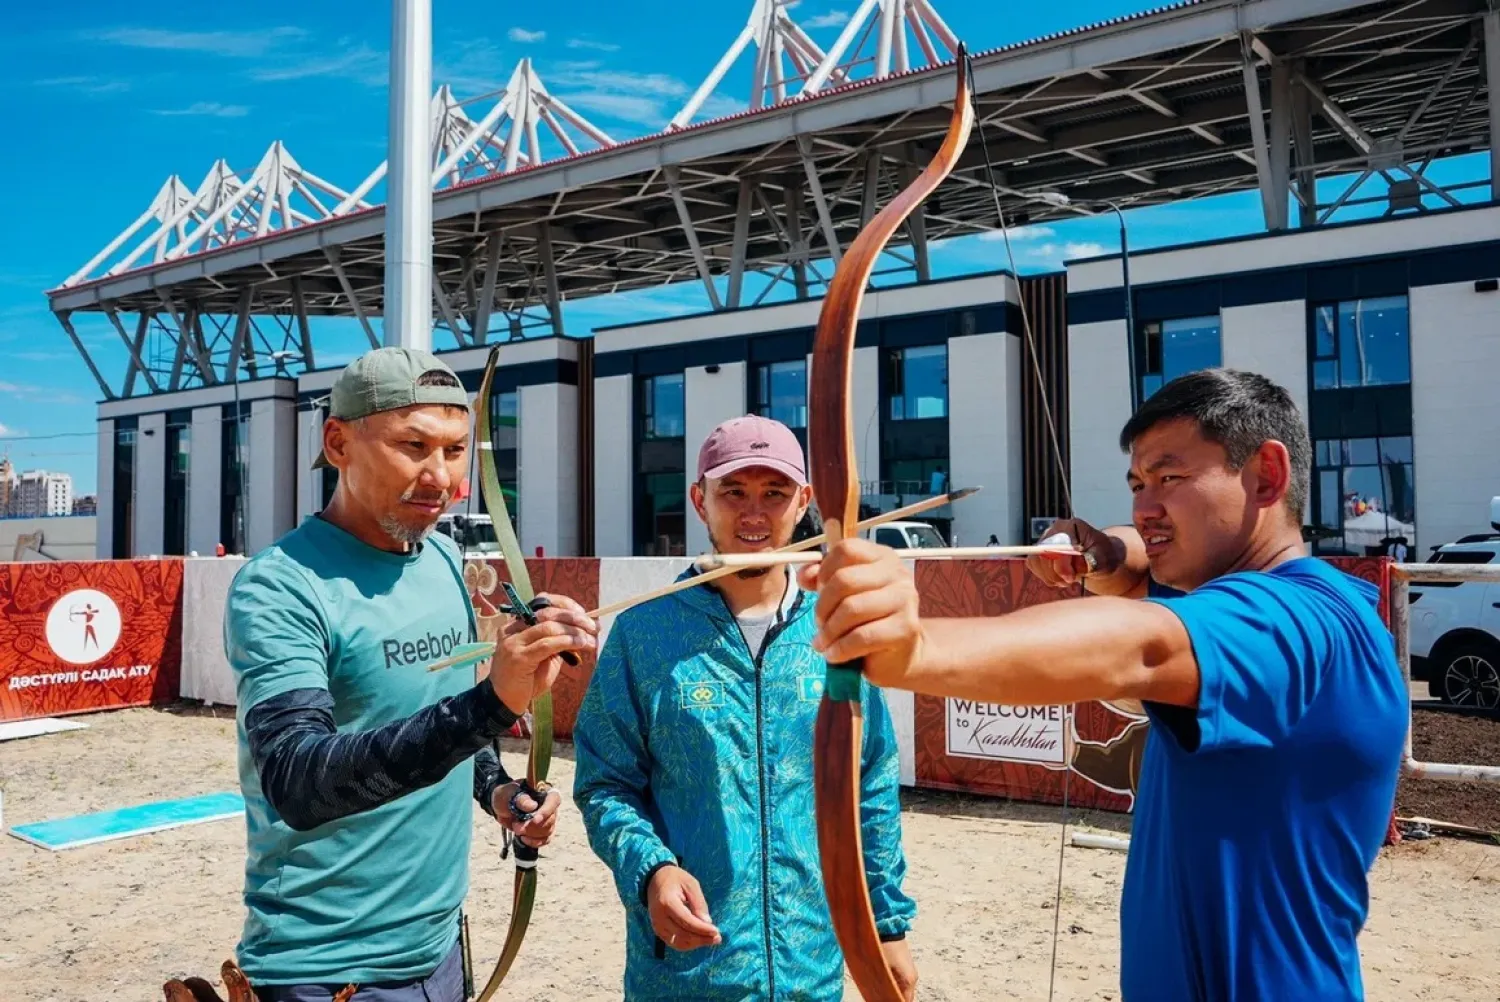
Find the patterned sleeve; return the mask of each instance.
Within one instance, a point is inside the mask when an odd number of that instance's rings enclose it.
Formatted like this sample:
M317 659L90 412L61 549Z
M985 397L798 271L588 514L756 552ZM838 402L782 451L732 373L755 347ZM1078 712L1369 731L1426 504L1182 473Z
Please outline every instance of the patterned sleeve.
M907 866L902 841L899 749L890 712L880 688L863 683L864 736L861 817L866 872L877 929L883 941L902 938L909 929L916 912L915 901L903 890Z
M576 761L574 796L592 849L613 874L621 901L627 909L644 903L648 880L660 867L678 861L657 833L646 804L651 768L650 754L645 744L643 720L632 691L623 622L617 620L602 650L579 711L573 733Z

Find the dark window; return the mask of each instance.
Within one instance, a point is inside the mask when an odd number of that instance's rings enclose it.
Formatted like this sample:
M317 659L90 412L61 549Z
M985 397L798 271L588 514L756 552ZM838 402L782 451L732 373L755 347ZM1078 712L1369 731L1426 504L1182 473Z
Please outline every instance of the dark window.
M235 404L224 405L222 425L221 507L220 542L229 554L247 554L246 532L248 497L249 430L251 407L250 402L240 402L237 417Z
M1215 315L1146 322L1141 329L1141 339L1138 343L1139 397L1141 401L1148 399L1167 382L1191 372L1220 365L1222 356L1220 317Z
M884 350L882 370L880 440L880 480L863 482L860 489L865 503L871 512L891 510L949 489L949 447L947 343ZM946 535L952 517L945 507L922 517ZM856 441L870 429L855 427Z
M918 347L894 349L889 352L891 383L889 394L889 418L894 421L947 418L948 398L947 347L945 343Z
M686 497L685 474L685 395L683 374L679 372L640 378L637 384L636 475L635 532L634 551L637 556L669 556L686 554L685 515Z
M1483 565L1490 563L1496 555L1494 551L1478 550L1460 550L1456 551L1437 551L1429 562L1434 563L1452 564ZM1427 587L1432 582L1421 582L1422 586Z
M754 368L753 393L753 412L780 422L792 430L806 453L806 445L808 372L806 358L762 364Z
M112 517L112 558L117 559L128 559L134 555L135 462L135 447L137 431L137 417L116 419L114 426L114 451Z
M1412 553L1415 541L1414 490L1411 437L1404 436L1348 439L1321 439L1314 441L1315 552L1330 554L1380 555L1388 552L1395 541L1403 542Z
M518 390L492 394L490 403L491 411L490 415L493 455L497 476L513 530L519 536L518 471ZM493 519L495 514L484 509Z
M1361 299L1318 305L1313 310L1314 334L1313 386L1314 390L1410 384L1411 378L1408 305L1405 296Z
M163 554L181 556L187 553L187 524L188 490L191 454L191 411L173 411L168 414L165 431L165 468Z
M1393 552L1397 543L1405 545L1408 556L1418 551L1415 535L1415 496L1411 428L1409 320L1405 296L1354 299L1310 304L1308 321L1309 385L1309 424L1315 448L1311 519L1314 551L1325 554L1381 555Z

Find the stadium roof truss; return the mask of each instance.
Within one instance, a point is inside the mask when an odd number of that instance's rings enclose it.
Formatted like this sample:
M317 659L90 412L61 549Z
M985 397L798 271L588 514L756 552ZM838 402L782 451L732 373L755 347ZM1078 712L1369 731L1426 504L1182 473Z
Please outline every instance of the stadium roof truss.
M950 119L954 38L927 0L864 0L834 46L824 53L790 19L779 0L755 0L747 27L666 132L617 143L551 95L524 60L488 115L475 121L443 87L433 99L434 346L562 332L562 301L687 281L701 282L714 309L751 305L746 275L765 276L757 301L779 288L814 296L855 234L933 155ZM1500 187L1491 138L1500 128L1486 81L1500 77L1500 17L1493 0L1193 0L1142 14L972 56L979 120L959 166L894 242L894 257L925 280L931 241L996 229L995 191L1009 225L1258 188L1268 229L1318 225L1354 203L1371 176L1388 182L1378 197L1390 214L1455 204L1458 187ZM47 296L108 399L256 377L264 360L315 368L310 317L354 317L375 346L384 283L384 208L365 201L380 172L347 191L309 173L277 142L244 182L219 161L194 191L172 178L133 227ZM106 314L130 356L122 381L112 387L86 352L69 317L80 312ZM692 123L728 66L753 45L756 64L750 111ZM1491 148L1486 175L1445 187L1426 177L1433 160ZM1354 179L1337 196L1319 196L1317 181L1334 175ZM566 151L550 161L539 144L544 125Z

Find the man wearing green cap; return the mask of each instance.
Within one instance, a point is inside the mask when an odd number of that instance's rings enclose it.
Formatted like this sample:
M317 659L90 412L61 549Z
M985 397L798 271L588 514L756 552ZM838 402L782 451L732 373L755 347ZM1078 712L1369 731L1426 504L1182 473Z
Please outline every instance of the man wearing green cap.
M261 1002L319 1002L351 984L360 986L353 1000L463 1002L460 911L467 889L473 798L518 838L544 845L554 828L559 795L515 798L524 821L510 811L516 791L487 747L556 679L563 651L592 651L598 627L575 601L549 595L534 627L517 619L505 630L484 681L457 667L430 673L425 667L478 637L456 543L432 529L451 502L469 462L470 401L453 371L429 352L382 347L350 363L333 386L317 466L338 469L338 485L328 506L249 561L230 586L225 615L225 650L237 680L239 771L247 812L246 917L237 958Z

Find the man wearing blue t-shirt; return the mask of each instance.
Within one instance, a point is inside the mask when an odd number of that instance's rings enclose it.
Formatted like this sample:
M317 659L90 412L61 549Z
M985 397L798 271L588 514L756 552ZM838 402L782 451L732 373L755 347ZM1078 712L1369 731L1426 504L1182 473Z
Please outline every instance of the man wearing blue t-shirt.
M1055 583L1083 575L1094 596L1026 608L994 619L921 619L912 577L894 552L857 539L841 542L820 565L803 568L804 586L820 590L818 647L835 663L863 657L866 674L876 685L1016 705L1068 704L1091 700L1141 699L1152 723L1142 768L1121 905L1123 999L1127 1002L1355 1000L1364 997L1357 940L1368 911L1367 877L1388 829L1409 715L1409 699L1390 634L1377 613L1377 589L1309 556L1300 532L1309 486L1310 444L1305 424L1286 391L1258 374L1214 368L1178 378L1158 391L1123 428L1120 446L1129 452L1134 527L1101 532L1081 522L1062 526L1088 557L1038 558L1032 568Z
M350 363L332 389L318 466L338 469L338 485L328 506L250 560L235 577L227 599L224 629L227 656L236 678L239 774L246 805L245 923L237 954L259 1002L326 1002L347 985L359 986L351 1002L462 1002L466 995L459 916L467 887L473 800L529 845L544 845L555 827L558 793L530 796L509 780L490 747L555 680L564 650L592 651L597 628L575 601L551 595L533 627L517 617L501 636L487 676L476 684L472 668L425 669L478 636L457 545L432 529L449 504L469 462L470 400L456 374L429 352L382 347Z

